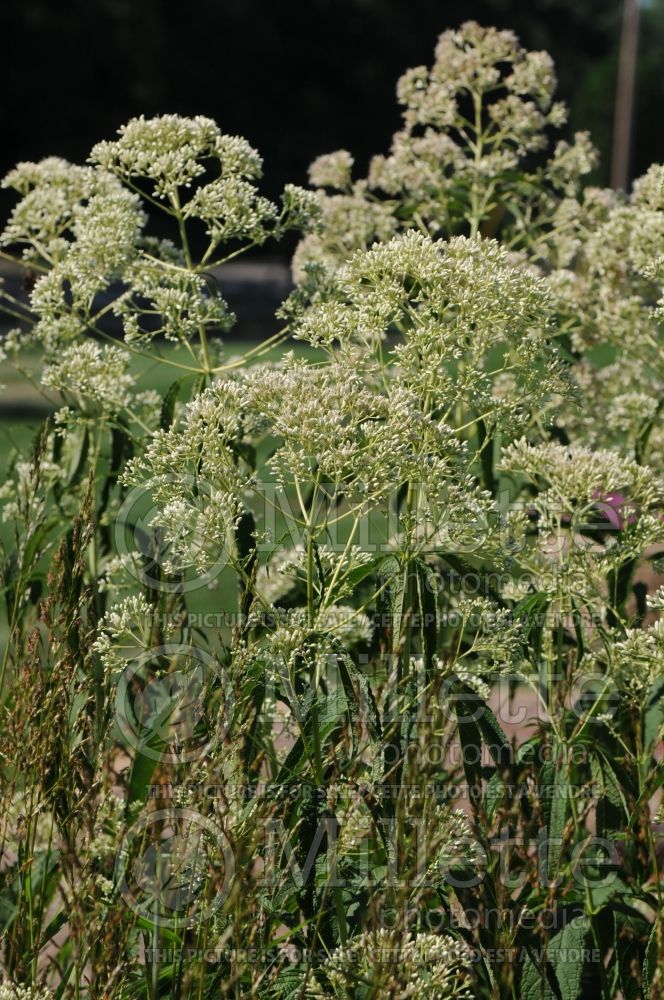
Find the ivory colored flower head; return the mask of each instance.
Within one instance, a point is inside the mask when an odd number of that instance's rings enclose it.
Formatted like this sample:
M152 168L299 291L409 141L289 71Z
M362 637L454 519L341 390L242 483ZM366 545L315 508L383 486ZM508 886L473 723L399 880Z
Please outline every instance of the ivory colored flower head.
M365 932L350 940L346 946L336 949L324 963L318 981L313 983L309 991L311 997L335 997L356 1000L365 997L379 996L396 1000L426 996L434 1000L469 999L473 996L471 982L471 952L464 943L450 937L429 933L397 935L385 929Z

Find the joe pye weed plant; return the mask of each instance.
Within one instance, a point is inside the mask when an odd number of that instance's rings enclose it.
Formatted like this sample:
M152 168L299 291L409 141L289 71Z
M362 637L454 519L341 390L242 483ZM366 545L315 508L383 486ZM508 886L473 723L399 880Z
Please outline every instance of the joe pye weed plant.
M628 195L583 184L596 159L588 135L550 145L565 118L548 55L523 51L513 33L468 24L440 36L433 65L409 70L398 84L404 126L359 181L347 150L322 156L311 166L311 190L287 186L278 205L260 194L261 161L256 151L206 118L136 118L78 167L56 158L18 165L4 180L18 198L4 229L2 253L24 271L27 297L2 295L14 327L4 340L5 361L33 380L35 355L42 387L61 401L25 454L15 454L2 494L6 526L2 574L5 648L2 670L2 997L507 998L656 997L664 995L658 793L662 784L663 592L654 582L664 539L663 353L664 168L653 166ZM295 285L269 338L244 350L223 339L235 320L217 285L224 262L293 230L303 233L294 260Z

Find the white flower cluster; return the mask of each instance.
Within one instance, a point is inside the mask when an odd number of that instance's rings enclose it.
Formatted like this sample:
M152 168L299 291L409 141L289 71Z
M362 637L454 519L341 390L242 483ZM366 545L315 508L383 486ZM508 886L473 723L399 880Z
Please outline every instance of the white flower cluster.
M117 140L101 142L92 149L91 159L129 184L141 179L152 181L154 196L168 203L171 211L185 219L201 220L213 247L230 240L247 240L260 245L271 235L279 235L288 228L306 228L315 220L318 210L310 194L290 185L284 193L281 214L275 204L259 195L253 182L262 175L262 159L246 140L237 136L224 135L213 120L202 116L184 118L177 115L165 115L149 119L139 117L122 126ZM211 181L203 182L211 163L215 164ZM182 191L188 189L192 192L186 201L182 201Z
M143 596L130 596L113 606L104 616L98 626L98 636L93 645L93 649L99 656L109 674L119 674L130 660L138 656L151 647L153 612Z
M19 459L7 469L4 482L0 487L0 503L3 521L13 520L27 527L27 533L23 544L29 545L31 537L39 534L38 528L51 514L53 492L57 497L61 516L76 517L86 488L86 477L80 475L81 458L88 446L88 428L62 427L57 426L43 435L37 460ZM48 551L46 534L43 540L45 548L41 552Z
M112 345L103 347L93 341L89 340L80 344L72 345L64 349L54 362L44 368L41 382L46 387L59 390L67 400L75 401L83 413L99 411L111 414L119 412L129 403L134 380L128 370L130 359L128 352Z
M356 348L366 355L385 353L383 342L390 330L402 333L393 349L399 379L431 409L449 413L457 401L488 420L513 425L527 419L551 393L566 393L568 379L548 339L553 327L553 311L550 293L543 279L511 263L506 250L494 241L456 237L445 243L411 231L353 255L337 272L326 294L321 291L314 302L295 318L297 334L316 346ZM503 373L509 373L510 383L495 384Z
M320 156L309 167L309 179L311 184L317 187L330 187L342 191L350 188L352 183L352 169L354 162L352 155L347 150L338 150L338 151Z
M353 185L352 192L325 194L320 190L317 195L317 213L321 221L317 230L304 236L296 249L292 262L293 275L297 282L303 283L316 265L322 266L325 273L347 259L358 248L367 249L375 243L390 239L399 229L392 205L372 197L366 181L359 181ZM320 277L316 274L316 284Z
M186 204L184 211L185 218L198 218L206 224L206 231L215 244L233 239L248 239L260 244L266 240L269 234L269 225L277 219L277 207L267 199L257 195L254 185L235 176L226 177L222 176L199 188Z
M397 386L387 395L368 386L356 369L344 363L316 367L293 361L279 369L265 370L250 383L251 405L282 442L270 461L279 481L285 485L293 481L310 482L315 479L343 493L352 505L364 509L383 503L394 492L395 484L409 480L429 484L436 492L444 488L458 446L450 429L440 421L434 422L423 415L413 394Z
M294 184L286 184L281 197L282 202L281 227L306 231L317 228L321 215L321 209L319 200L315 193Z
M0 1000L53 1000L54 994L49 990L45 988L34 987L13 983L5 980L0 986Z
M664 619L659 618L649 629L628 629L624 639L616 643L613 651L611 677L622 696L626 698L633 704L642 707L648 694L655 683L664 679Z
M461 809L452 809L446 805L437 805L432 820L427 823L428 830L427 834L430 848L434 856L430 861L428 874L443 875L454 867L471 867L476 869L486 864L486 855L473 832L469 819Z
M275 552L267 562L259 567L256 577L256 588L263 598L271 604L276 604L283 600L305 592L307 571L305 545L299 544L295 547ZM322 569L323 580L316 581L316 594L322 597L324 587L328 598L327 587L334 581L333 599L336 602L353 593L353 571L372 563L373 556L356 545L346 548L341 552L335 551L331 546L321 545L317 547L316 571Z
M31 849L36 852L46 852L52 847L58 836L54 817L43 800L36 800L35 796L24 789L18 789L7 783L1 798L2 810L2 818L0 822L0 841L3 845L3 861L8 867L18 861L17 849L26 835L28 817L30 827Z
M471 982L471 953L463 942L450 937L431 933L407 934L400 937L382 927L377 931L365 932L352 939L347 945L336 949L323 964L324 977L333 993L320 981L314 982L309 989L310 997L335 997L352 999L356 997L359 983L376 995L394 1000L426 996L434 1000L470 1000L473 996Z
M352 854L358 851L361 847L375 832L375 825L370 811L362 796L355 794L348 796L342 789L339 801L334 795L329 796L334 800L329 804L334 808L339 825L336 843L336 850L340 856Z
M584 351L595 344L610 342L628 356L644 359L644 347L651 347L657 336L657 305L664 291L664 276L656 263L664 257L664 207L658 191L661 180L661 167L652 167L645 176L635 182L632 194L628 197L619 193L591 188L587 189L582 200L566 198L555 212L550 232L539 247L550 271L549 283L556 300L556 306L577 350Z
M319 609L316 613L313 623L309 623L308 609L301 607L286 609L273 608L272 614L277 623L275 628L266 635L268 658L273 662L280 660L294 670L298 659L313 663L335 653L338 644L348 650L370 642L373 634L373 628L368 616L349 605L335 604Z
M328 633L339 641L345 648L350 649L358 645L368 643L372 640L373 628L368 617L351 606L343 604L337 604L327 607L321 611L317 618L316 626L320 631Z
M625 520L638 511L656 509L664 503L664 482L656 477L652 469L609 450L593 450L577 446L565 446L552 442L532 445L524 437L503 449L501 465L503 471L521 474L547 492L546 499L550 499L552 509L558 504L561 514L571 513L579 503L610 502L610 494L622 493L631 506Z
M36 280L29 305L39 318L31 335L52 351L84 331L93 311L96 296L121 277L126 266L133 259L145 220L138 196L124 188L116 178L104 171L70 165L66 161L45 161L40 164L22 164L4 180L21 191L33 184L14 210L2 238L5 244L25 244L24 257L49 268Z
M98 803L91 839L87 848L87 856L97 864L113 862L117 853L124 830L127 805L126 801L119 795L109 790L104 790ZM115 887L109 880L105 880L99 886L105 895L110 895Z
M24 257L39 270L29 302L38 319L28 336L55 354L63 344L96 330L98 322L109 310L122 319L127 342L147 340L159 334L175 341L201 340L202 368L210 368L207 347L202 344L207 331L226 331L236 320L204 270L213 264L218 246L231 242L236 250L282 236L289 229L309 230L321 213L316 194L289 184L283 193L281 208L259 195L254 182L261 174L261 160L255 150L241 137L224 135L210 118L167 115L151 119L137 118L121 128L117 141L99 143L91 153L92 166L79 167L57 158L19 165L2 182L22 195L0 239L3 244L23 247ZM146 201L163 209L179 239L180 246L144 235ZM193 260L187 226L204 227L210 242L199 264ZM152 194L146 194L145 181L153 183Z
M580 444L594 448L614 448L626 455L633 455L638 448L640 440L649 431L649 462L656 460L657 469L664 469L659 429L655 422L664 389L664 382L636 358L622 357L620 361L598 367L585 358L575 365L573 375L577 396L556 414L556 424L565 429L569 437Z
M655 611L660 612L664 611L664 585L659 587L657 591L653 594L648 596L647 601L648 607Z
M152 528L161 531L164 545L168 547L168 553L163 560L163 568L166 573L174 576L190 567L203 576L208 570L212 561L218 565L234 551L234 532L242 513L241 503L235 495L229 492L214 488L205 493L205 499L200 499L199 485L192 484L183 496L172 496L169 486L163 491L158 483L152 494L159 506L150 523Z
M484 597L463 597L456 604L450 614L461 621L468 636L469 647L462 657L479 657L487 662L489 669L493 671L511 666L519 658L523 636L521 622L514 621L510 609L498 607L496 603ZM480 677L485 671L474 662L472 667ZM454 666L455 673L464 666L458 661Z
M46 262L54 264L61 260L70 249L73 231L79 219L91 214L91 204L97 196L111 198L122 194L122 186L111 174L88 167L77 166L57 157L49 157L37 163L24 161L7 174L2 183L3 187L13 189L22 196L12 212L1 238L3 245L19 244L23 246L25 259L31 262Z
M329 349L333 360L321 366L298 361L288 354L280 364L259 365L230 380L220 380L193 401L170 431L156 433L144 456L130 465L124 480L132 484L149 479L159 510L155 520L182 558L189 544L189 561L200 568L216 546L229 546L232 530L249 494L259 489L252 469L242 467L243 442L256 442L266 435L277 440L268 463L282 488L300 493L306 485L331 500L339 495L358 515L385 504L402 483L410 483L410 503L402 524L420 546L467 547L469 523L485 529L493 513L493 501L463 466L468 459L463 442L446 421L457 406L466 407L491 424L512 425L534 408L536 402L562 386L547 340L551 318L548 291L539 277L509 264L505 251L494 242L459 237L448 244L411 232L369 251L359 252L335 275L333 291L297 317L300 335ZM494 379L508 369L514 381L512 391L495 398ZM391 350L384 346L386 333L396 327L404 332ZM384 380L384 361L394 363L389 382ZM283 598L288 593L280 576L276 587Z
M564 590L576 600L600 609L606 606L606 576L630 561L640 558L647 546L660 542L664 536L664 482L651 468L611 450L593 450L579 446L565 446L552 442L533 445L522 439L504 448L501 464L501 470L523 477L538 490L534 496L530 487L525 488L523 502L534 516L536 527L520 557L535 575L539 590L560 594Z
M219 382L198 396L185 408L181 423L167 431L159 430L153 436L144 453L128 463L123 474L125 484L146 488L155 507L150 526L163 532L163 541L170 551L163 568L168 572L178 572L184 567L193 567L199 572L205 572L211 564L227 558L234 548L233 533L243 510L242 493L251 486L251 477L241 471L236 462L233 445L241 436L242 410L247 395L241 382Z
M278 551L272 555L268 562L260 565L256 575L256 588L267 603L275 605L297 592L301 583L306 582L304 563L304 548L301 544L296 547Z
M228 331L234 324L236 318L215 286L205 276L154 258L139 257L128 266L123 277L129 288L114 301L113 312L123 320L125 340L129 344L145 343L160 334L172 342L190 342L201 330Z
M483 27L468 21L457 30L446 31L439 39L432 68L418 66L406 72L396 88L399 101L404 107L404 126L394 137L390 154L372 158L367 180L352 182L353 157L344 149L318 158L310 168L310 182L320 190L323 219L322 233L305 237L294 261L296 278L301 279L306 261L342 262L351 248L366 247L403 227L423 228L432 235L455 233L461 224L469 223L474 234L482 223L510 215L510 203L517 190L520 201L531 197L534 205L551 209L561 193L576 194L581 176L594 168L597 157L585 132L576 137L573 144L560 142L545 168L527 174L525 157L548 146L547 128L561 126L567 117L563 104L553 102L556 81L552 60L546 52L526 52L512 32ZM514 233L524 237L525 212L510 221ZM340 193L324 194L322 188L330 188ZM516 179L527 176L527 185Z
M153 180L155 194L162 198L172 196L179 187L190 187L193 181L205 173L204 160L217 159L227 174L250 178L260 177L263 163L257 152L241 137L223 135L214 120L201 116L189 118L168 114L150 119L143 116L132 120L118 130L118 140L100 142L92 149L91 160L124 179L145 178Z

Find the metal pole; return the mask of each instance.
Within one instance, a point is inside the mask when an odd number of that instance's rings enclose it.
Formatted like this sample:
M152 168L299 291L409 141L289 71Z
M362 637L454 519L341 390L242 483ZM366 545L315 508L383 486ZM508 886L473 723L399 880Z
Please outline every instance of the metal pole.
M613 188L626 190L628 184L634 113L635 82L637 62L640 9L640 0L624 0L615 109L611 177L611 184Z

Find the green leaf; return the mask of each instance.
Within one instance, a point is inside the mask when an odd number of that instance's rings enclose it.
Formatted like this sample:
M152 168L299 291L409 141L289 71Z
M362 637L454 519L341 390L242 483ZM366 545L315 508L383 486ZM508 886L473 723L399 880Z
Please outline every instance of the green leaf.
M511 765L513 754L512 747L495 715L484 699L467 685L462 683L456 688L457 696L457 703L466 717L472 717L497 767L504 768Z
M482 585L479 592L484 596L488 597L496 603L498 607L507 607L507 603L499 591L491 585L488 581L493 578L493 574L487 571L486 567L480 563L476 563L455 554L445 553L440 556L454 571L462 577L471 574L480 578Z
M585 653L585 638L582 619L581 615L577 607L576 602L572 601L574 630L576 635L577 643L577 665L582 659Z
M160 416L160 428L167 431L173 422L175 407L176 403L185 380L191 376L185 376L178 379L170 385L163 399Z
M143 915L139 915L135 921L137 927L152 932L158 931L160 938L175 944L181 944L181 938L178 934L161 924L155 923Z
M270 995L273 1000L296 1000L301 995L304 972L302 967L294 966L287 966L281 970L271 987L271 991ZM311 985L312 977L309 976L309 981Z
M491 777L488 783L486 792L487 808L488 818L492 819L497 809L504 801L506 796L505 785L499 773L496 771Z
M562 1000L577 1000L580 988L584 962L583 957L586 946L586 942L591 929L589 920L587 916L579 916L570 921L564 929L553 937L549 943L548 956L554 970L560 989Z
M649 690L644 707L643 718L643 735L644 749L648 749L655 742L664 723L664 678L660 678Z
M17 878L16 882L0 890L0 932L4 932L11 927L18 913L18 895L19 883Z
M520 1000L559 1000L558 994L552 983L556 984L552 966L547 962L543 971L536 963L531 956L527 955L523 963L519 995Z
M127 805L137 801L143 802L147 800L149 788L154 771L158 762L153 756L147 755L139 750L133 760L129 775L127 798Z
M548 786L547 790L550 796L550 803L548 811L549 820L548 825L547 876L549 880L554 879L558 871L562 849L562 838L566 819L569 794L569 784L567 770L566 752L557 737L553 736L552 743L553 780Z
M592 778L597 790L597 797L600 802L604 798L616 812L613 816L629 817L628 807L620 784L613 769L608 762L602 750L591 751L589 758Z
M380 781L381 771L381 743L382 735L380 718L374 696L368 681L357 668L346 652L338 654L340 673L349 708L354 748L359 748L361 744L361 723L363 722L369 741L372 759L372 778L376 781Z
M522 622L522 629L525 640L532 650L532 662L536 663L539 659L545 614L551 599L544 593L534 593L526 596L514 607L513 614L515 620Z
M511 767L513 754L512 747L494 713L484 701L482 704L483 710L478 722L483 737L487 747L498 768Z
M497 486L497 482L494 470L494 451L495 445L493 439L487 443L488 433L486 422L482 419L478 419L476 423L477 433L477 443L480 454L480 461L485 488L495 497Z
M637 940L633 938L616 937L616 947L618 962L620 987L625 1000L641 1000L641 949Z
M403 603L404 593L407 581L407 572L396 556L389 556L381 561L379 569L380 582L382 589L378 599L378 612L381 623L385 622L385 627L391 629L392 635L398 637L401 632L401 624L403 616Z
M645 1000L649 1000L652 983L654 975L657 970L658 962L661 946L662 929L664 925L660 919L656 921L652 928L647 944L646 949L643 967L643 988Z
M19 862L13 869L16 873L12 879L11 872L5 872L3 880L4 884L0 891L0 933L4 934L11 928L21 910L21 899L28 901L31 889L34 893L33 902L38 902L46 908L56 887L61 869L61 861L58 850L36 852L31 858L26 860L19 850ZM41 890L43 885L43 895Z
M160 757L167 745L167 740L162 736L163 728L178 705L180 695L176 695L168 700L166 704L155 718L150 731L140 742L131 766L128 783L127 804L138 801L143 802L147 800L150 783Z
M343 576L343 582L344 586L350 586L353 590L364 580L373 573L385 557L381 556L366 563L356 566Z
M289 783L301 775L301 770L307 759L307 747L311 747L313 732L313 715L316 714L319 739L321 744L331 737L349 711L348 701L342 688L322 697L319 695L312 700L304 714L303 721L304 737L300 734L283 762L275 780L276 785Z
M465 684L460 684L454 688L454 708L462 751L464 772L469 788L474 790L475 801L481 787L482 776L481 757L481 747L484 742L498 770L490 779L487 791L489 807L492 813L505 794L502 773L506 770L512 775L513 750L494 714L483 699Z
M522 622L522 631L527 638L535 628L541 627L540 616L546 609L550 602L549 596L543 593L536 592L529 594L516 604L513 611L514 619Z
M480 730L472 714L467 711L467 707L462 703L455 703L455 712L457 720L457 725L462 752L462 759L465 777L470 790L478 791L481 781L481 769L480 764L482 739Z
M43 930L41 937L43 942L50 941L60 930L67 923L70 918L67 908L64 908L55 914Z
M111 447L107 473L102 488L99 505L97 512L97 521L101 521L101 516L106 510L110 496L112 487L116 484L121 470L126 461L133 456L133 444L128 429L122 424L111 429Z
M437 603L437 584L434 572L430 566L421 560L416 561L416 571L420 640L424 661L426 683L430 678L437 646L438 630Z
M605 867L600 868L592 865L589 860L584 866L584 877L587 882L592 899L593 913L597 913L611 901L618 897L629 896L631 891L626 883L618 877L612 877L604 883L607 875L612 873L607 871ZM597 878L587 876L594 870Z
M82 437L77 458L67 484L68 487L72 487L78 483L82 477L86 466L87 457L89 452L90 438L87 428L85 428Z
M402 564L396 556L389 556L380 563L379 576L381 588L377 601L378 620L383 648L389 650L390 676L383 713L385 744L384 758L386 775L390 770L393 785L398 779L399 767L403 757L403 734L404 722L403 703L409 692L404 690L403 669L400 653L402 630L408 581L409 563Z
M40 523L29 537L25 545L23 560L23 568L29 568L35 559L41 555L40 546L47 541L47 537L53 528L59 528L52 540L54 542L63 537L66 533L69 526L63 522L61 517L51 517Z

